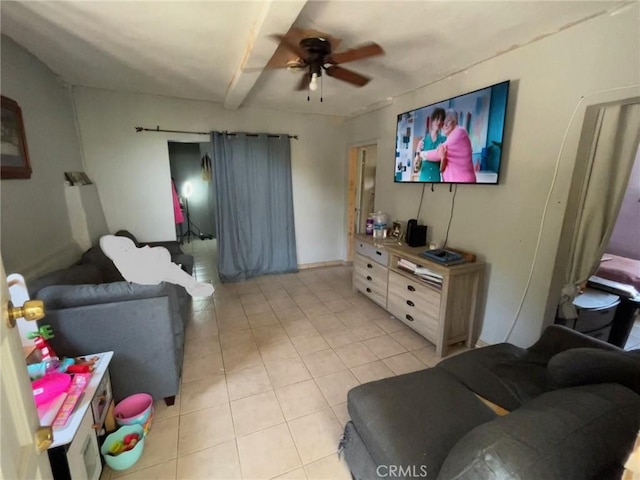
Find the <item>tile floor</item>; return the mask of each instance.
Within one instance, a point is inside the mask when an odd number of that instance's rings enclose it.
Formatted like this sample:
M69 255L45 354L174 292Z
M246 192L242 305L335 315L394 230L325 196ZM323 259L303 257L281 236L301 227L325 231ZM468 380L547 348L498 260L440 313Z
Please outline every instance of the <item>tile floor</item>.
M187 324L182 386L174 406L166 407L163 401L156 402L154 422L141 459L131 469L121 472L105 469L102 479L351 479L343 460L338 461L337 448L342 429L348 418L346 403L348 389L365 382L422 369L437 363L434 346L373 303L351 289L352 267L331 267L300 271L296 274L267 276L235 284L219 284L215 265L215 240L195 240L182 248L195 256L195 274L199 280L210 281L217 286L213 298L194 300L192 317Z
M194 255L196 278L216 284L214 298L194 300L191 318L187 326L181 391L174 406L166 407L163 401L156 402L154 423L146 442L144 454L135 466L124 472L112 471L106 467L101 479L290 479L350 479L350 474L336 452L343 426L348 419L346 397L348 390L361 383L418 370L437 363L434 346L362 296L351 291L351 267L331 267L300 271L296 274L269 276L234 284L220 284L215 267L216 240L196 240L182 246L185 252ZM640 320L636 320L626 349L640 348Z

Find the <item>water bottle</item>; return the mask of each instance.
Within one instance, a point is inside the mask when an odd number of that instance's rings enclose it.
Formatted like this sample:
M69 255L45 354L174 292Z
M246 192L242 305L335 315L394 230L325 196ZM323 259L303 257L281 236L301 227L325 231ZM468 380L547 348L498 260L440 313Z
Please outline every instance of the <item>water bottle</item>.
M386 214L380 211L374 214L373 237L375 239L384 239L384 232L386 228L387 218Z

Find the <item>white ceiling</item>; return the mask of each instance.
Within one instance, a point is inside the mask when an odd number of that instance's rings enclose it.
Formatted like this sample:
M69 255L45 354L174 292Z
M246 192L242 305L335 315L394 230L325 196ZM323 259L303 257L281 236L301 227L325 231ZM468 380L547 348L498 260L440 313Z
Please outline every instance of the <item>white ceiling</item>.
M596 15L617 9L628 2L614 1L406 1L312 1L298 0L276 1L29 1L17 2L4 0L0 2L2 32L24 46L69 84L221 102L228 108L249 105L299 112L349 115L376 103L441 79L484 60ZM332 78L323 78L324 103L319 102L319 91L307 102L307 93L293 90L301 74L280 70L262 70L278 45L268 35L287 32L292 27L320 30L342 40L339 51L373 40L385 49L386 55L350 63L344 66L374 78L366 87L356 88Z

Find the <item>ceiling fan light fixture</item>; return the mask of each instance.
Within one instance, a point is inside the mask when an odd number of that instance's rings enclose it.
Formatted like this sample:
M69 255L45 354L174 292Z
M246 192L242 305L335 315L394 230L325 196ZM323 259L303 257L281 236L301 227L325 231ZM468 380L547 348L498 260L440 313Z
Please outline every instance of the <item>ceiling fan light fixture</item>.
M288 61L286 66L287 70L293 72L299 72L306 69L308 67L307 66L303 59L297 58L293 60Z
M318 74L316 73L312 73L311 78L309 85L309 89L312 91L316 91L318 88L318 83L317 78L318 80Z

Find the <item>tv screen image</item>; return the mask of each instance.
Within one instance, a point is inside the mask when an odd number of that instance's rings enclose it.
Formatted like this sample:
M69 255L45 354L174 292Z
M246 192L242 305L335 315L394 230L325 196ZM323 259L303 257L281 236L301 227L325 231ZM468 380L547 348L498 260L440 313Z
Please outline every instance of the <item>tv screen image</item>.
M431 183L498 184L500 167L502 154L503 136L509 87L509 80L497 84L398 115L397 120L395 170L395 182L404 183Z

